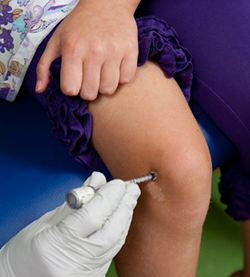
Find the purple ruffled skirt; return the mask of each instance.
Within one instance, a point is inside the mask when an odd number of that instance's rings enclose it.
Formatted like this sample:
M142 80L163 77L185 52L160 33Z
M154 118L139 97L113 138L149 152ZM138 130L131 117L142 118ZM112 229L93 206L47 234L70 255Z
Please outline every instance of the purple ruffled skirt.
M61 59L59 58L52 63L50 81L46 90L42 95L35 94L36 68L38 62L52 33L43 41L38 49L26 75L25 84L26 89L33 94L46 106L49 116L53 123L53 133L56 138L66 144L71 155L84 166L93 169L97 169L104 166L103 162L93 147L91 142L92 122L92 118L90 113L87 109L87 103L78 96L74 97L65 96L61 91L60 86L60 75ZM180 45L175 30L167 25L165 21L152 16L137 18L139 49L138 66L142 66L149 59L153 60L158 63L165 73L168 78L174 77L177 81L185 96L188 102L190 98L190 89L192 81L192 68L191 57L189 53L184 47Z
M250 113L250 95L249 91L250 85L250 54L249 50L250 40L249 30L250 18L249 0L230 1L226 0L214 1L195 0L175 1L153 0L142 0L136 12L136 16L154 15L165 20L177 31L181 41L191 52L194 69L193 74L192 98L226 135L234 143L238 150L238 155L221 168L221 176L220 189L222 196L221 200L227 205L227 213L235 219L239 221L250 219Z

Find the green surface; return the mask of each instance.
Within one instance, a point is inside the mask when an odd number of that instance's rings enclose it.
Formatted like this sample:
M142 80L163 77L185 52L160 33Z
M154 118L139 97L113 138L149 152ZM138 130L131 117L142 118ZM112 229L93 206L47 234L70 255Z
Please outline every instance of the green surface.
M208 215L204 227L201 248L201 252L197 277L227 277L235 271L243 267L243 258L242 241L240 224L236 222L224 212L226 206L220 202L220 195L218 191L218 184L220 176L218 171L213 177L212 199Z
M235 222L224 212L225 207L219 200L220 196L218 190L218 184L220 176L218 170L214 174L213 178L212 199L208 215L204 226L198 270L197 277L229 277L231 273L241 268L243 263L242 246L241 237L240 224ZM106 277L117 277L113 263Z

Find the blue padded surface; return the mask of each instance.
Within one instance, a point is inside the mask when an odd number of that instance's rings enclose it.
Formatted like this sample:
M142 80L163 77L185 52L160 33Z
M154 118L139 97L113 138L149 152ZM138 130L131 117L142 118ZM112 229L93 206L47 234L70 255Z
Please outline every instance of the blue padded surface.
M68 155L66 147L62 144L55 140L51 133L51 123L48 118L44 109L38 102L29 95L22 95L15 102L9 103L0 99L0 124L1 128L0 139L0 247L4 244L19 231L33 221L41 216L48 211L53 209L63 203L66 192L71 189L82 185L83 182L92 172L83 168ZM197 106L193 105L193 109L207 139L213 160L214 168L222 164L234 154L235 150L232 144L220 131L206 115L201 112ZM109 179L110 176L106 169L103 171ZM205 129L203 125L207 125Z
M44 108L30 95L24 96L12 103L0 100L0 124L1 128L0 139L0 247L5 243L19 231L33 221L41 216L48 211L55 208L64 202L66 192L71 189L82 185L83 181L91 174L92 170L86 170L71 157L68 155L66 147L55 139L51 133L52 124L49 119ZM107 171L102 171L110 178Z
M190 105L192 111L199 125L208 145L211 156L213 166L213 170L219 167L225 163L229 160L236 154L237 150L233 143L227 137L215 124L202 110L195 102L191 102Z

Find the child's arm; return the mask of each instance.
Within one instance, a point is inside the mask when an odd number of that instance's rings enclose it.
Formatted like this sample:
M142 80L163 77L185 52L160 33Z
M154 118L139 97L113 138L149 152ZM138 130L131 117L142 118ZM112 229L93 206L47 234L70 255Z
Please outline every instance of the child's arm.
M119 1L115 0L104 1L102 0L81 0L69 16L60 25L50 40L46 49L38 65L37 72L38 74L36 92L43 92L48 84L49 78L49 68L53 60L62 55L61 80L61 88L64 94L73 96L79 94L86 100L94 100L99 92L103 94L112 94L116 89L119 83L123 84L129 82L134 76L137 66L138 47L137 36L137 27L133 15L140 1L140 0Z

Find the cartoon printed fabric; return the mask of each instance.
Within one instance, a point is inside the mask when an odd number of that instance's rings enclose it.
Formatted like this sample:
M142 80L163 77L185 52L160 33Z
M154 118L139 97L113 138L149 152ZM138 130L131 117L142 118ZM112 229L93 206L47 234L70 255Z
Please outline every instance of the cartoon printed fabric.
M78 0L0 0L0 97L9 101L14 101L19 91L27 69L34 55L37 48L41 42L57 24L59 22L76 6Z

